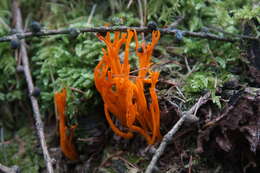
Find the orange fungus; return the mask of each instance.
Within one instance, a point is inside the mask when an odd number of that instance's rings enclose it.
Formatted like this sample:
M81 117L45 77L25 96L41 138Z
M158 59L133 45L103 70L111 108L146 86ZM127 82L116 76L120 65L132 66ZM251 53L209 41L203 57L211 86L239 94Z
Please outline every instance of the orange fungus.
M61 92L59 92L55 93L55 97L54 95L56 109L59 117L59 125L60 139L60 143L61 149L65 156L71 160L76 160L78 159L78 155L76 151L75 147L72 141L74 135L74 131L76 127L77 126L67 127L66 124L66 118L65 114L66 108L66 90L64 87ZM68 132L70 133L67 133Z
M154 47L157 43L160 37L160 31L152 31L152 42L148 44L144 43L144 42L139 45L137 34L135 30L128 30L127 33L114 32L114 39L112 42L109 31L106 36L98 35L99 39L105 42L107 48L103 50L103 56L94 71L94 78L96 87L101 95L104 102L105 116L111 128L116 134L125 138L133 138L133 132L137 132L143 136L149 144L153 144L157 141L161 139L160 128L160 113L157 95L155 89L156 84L159 76L159 72L152 71L150 68L151 64L151 57ZM129 52L131 40L134 38L135 42L135 50L139 60L139 67L137 76L130 75ZM126 130L122 131L116 126L111 118L111 115L115 116ZM144 86L149 86L149 96L151 101L148 102L146 98ZM124 44L124 49L123 60L120 59L120 48L121 50Z

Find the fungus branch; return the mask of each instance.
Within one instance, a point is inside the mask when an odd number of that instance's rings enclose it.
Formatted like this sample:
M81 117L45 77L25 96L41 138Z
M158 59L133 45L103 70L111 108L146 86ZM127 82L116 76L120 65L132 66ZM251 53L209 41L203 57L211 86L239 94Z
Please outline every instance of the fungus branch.
M146 173L152 173L153 170L157 162L162 154L163 154L166 147L170 140L172 140L172 139L174 135L180 128L185 121L189 119L194 119L193 117L195 116L197 111L199 107L207 102L210 96L210 93L206 93L203 97L201 97L197 103L191 107L191 109L187 111L183 112L181 117L178 121L173 127L163 138L161 143L159 147L156 151L154 155L145 172Z
M40 141L41 147L43 151L44 158L48 172L53 173L52 161L49 154L46 143L45 136L44 137L43 123L40 117L40 112L38 102L36 98L34 96L30 95L30 98L33 110L33 114L34 116L37 133L38 136ZM25 42L24 40L21 40L20 52L22 63L24 67L24 73L30 94L34 89L34 86L31 75L26 47ZM12 3L12 7L13 21L17 30L22 31L22 18L20 9L17 0L13 0Z

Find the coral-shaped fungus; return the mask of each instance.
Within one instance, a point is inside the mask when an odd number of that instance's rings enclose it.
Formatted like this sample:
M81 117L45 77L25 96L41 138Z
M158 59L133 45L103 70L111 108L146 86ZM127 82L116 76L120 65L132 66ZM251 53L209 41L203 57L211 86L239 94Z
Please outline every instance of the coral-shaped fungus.
M138 39L136 31L128 30L129 32L120 34L120 32L114 32L114 41L111 41L109 31L105 37L98 35L99 39L105 42L107 49L103 49L103 56L94 71L95 86L103 98L106 118L111 128L116 134L125 138L133 138L133 132L137 132L144 136L148 143L148 144L152 144L161 139L160 128L160 112L155 87L159 76L159 72L152 71L150 68L151 64L151 57L154 47L157 43L160 37L160 31L152 31L152 42L148 44L144 42L139 46ZM139 67L137 76L130 75L129 53L130 43L134 36L136 46L135 49L136 53L139 58ZM126 129L126 131L120 130L114 123L111 118L110 114L114 115ZM148 104L144 91L144 85L150 86L149 91L151 100ZM120 62L119 51L124 44L125 47L123 63Z
M57 92L54 96L56 109L59 117L59 125L60 139L60 143L61 149L65 156L71 160L76 160L78 159L78 155L76 151L75 147L72 141L74 134L74 130L76 126L68 127L67 128L66 122L66 118L65 114L66 108L66 90L64 87L61 92Z

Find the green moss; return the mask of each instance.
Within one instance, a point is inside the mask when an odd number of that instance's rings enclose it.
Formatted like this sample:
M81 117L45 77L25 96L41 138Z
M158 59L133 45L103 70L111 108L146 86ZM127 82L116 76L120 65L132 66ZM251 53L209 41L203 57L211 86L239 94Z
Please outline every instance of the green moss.
M35 136L32 132L34 131L28 127L24 127L15 132L13 138L8 140L9 141L5 141L5 144L2 144L0 150L1 148L0 162L5 165L10 166L16 165L20 167L22 172L25 172L38 173L40 168L45 166L44 165L43 158L40 154L36 154L41 152L41 150L37 151L37 147L36 147L38 142Z

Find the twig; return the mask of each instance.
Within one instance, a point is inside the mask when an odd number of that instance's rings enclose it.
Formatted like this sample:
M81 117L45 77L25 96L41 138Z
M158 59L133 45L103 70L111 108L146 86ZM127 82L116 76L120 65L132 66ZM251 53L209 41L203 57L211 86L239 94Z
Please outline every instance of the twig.
M147 8L148 4L147 6L147 0L143 0L143 4L144 8L143 7L144 11L143 9L144 13L144 25L146 25L147 21L147 15L148 9Z
M186 56L184 56L185 64L187 68L189 74L190 72L191 74L191 68L190 67Z
M122 153L123 155L123 151L119 151L115 153L109 156L109 157L102 161L102 162L93 172L95 173L101 168L104 166L105 166L105 165L109 160L113 158L121 155Z
M7 173L19 173L20 172L20 168L19 167L15 165L11 167L11 168L4 165L0 164L0 172Z
M43 125L43 123L40 117L40 112L38 102L36 98L34 96L30 95L30 99L31 101L34 114L33 113L36 124L37 135L38 135L43 152L44 158L48 172L49 173L53 173L52 161L49 155L44 134ZM24 73L28 87L29 91L31 94L34 88L34 87L31 75L26 47L25 46L25 42L23 39L21 42L20 52L23 66L24 66ZM22 31L22 18L20 9L17 0L13 0L12 3L12 9L13 19L15 23L15 28L18 30Z
M176 87L174 86L178 86L178 83L173 81L168 80L164 80L160 79L159 82L160 82Z
M166 99L172 106L179 117L181 117L181 108L175 103L170 100Z
M242 39L236 38L232 38L222 37L214 34L202 32L195 32L182 30L178 30L170 28L158 28L159 31L163 34L175 35L178 32L182 32L183 36L199 38L202 38L212 40L216 40L228 42L234 42L239 41ZM27 32L23 33L19 32L15 34L6 36L0 38L0 42L7 42L17 37L20 39L27 38L43 36L58 35L72 34L71 33L71 27L66 29L48 30L44 30L38 33ZM93 32L112 32L116 31L125 32L129 29L133 30L134 29L138 32L143 32L147 33L152 31L146 27L137 27L117 26L114 26L110 27L95 27L77 28L78 33ZM259 38L251 37L247 37L243 39L258 40L259 40Z
M71 90L79 93L84 95L85 93L85 92L77 88L70 87Z
M96 6L98 5L94 4L91 10L91 12L88 18L87 24L90 24L92 19L95 12Z
M206 123L202 128L203 129L210 127L208 126L213 126L218 122L228 115L230 112L231 111L235 108L238 101L241 97L242 94L245 93L253 95L251 96L256 96L257 92L260 92L260 89L255 90L256 93L254 93L254 89L249 87L243 89L239 91L237 91L239 92L235 94L237 98L235 100L234 98L232 102L228 101L231 102L225 107L223 112L222 114L218 116L214 119ZM230 99L231 101L231 98Z
M144 16L142 4L141 0L137 0L138 4L138 7L140 19L140 27L144 27ZM142 37L143 42L145 39L144 33L142 33L141 35Z
M6 163L7 159L5 150L5 146L4 142L5 144L4 137L4 129L2 126L0 129L0 147L2 151L0 152L3 153L3 158Z
M127 8L128 10L131 5L133 1L134 0L129 0L129 2L127 6Z
M138 6L139 12L140 22L140 26L143 27L144 25L144 18L142 4L141 0L138 0Z
M189 172L190 173L192 173L192 156L190 156L189 165L189 170L188 168Z
M184 100L185 103L187 99L186 98L179 87L177 85L176 88L178 92L177 92Z
M130 166L138 170L140 170L140 168L136 165L130 162L126 159L120 156L116 156L119 157L117 158L123 161Z
M171 24L170 25L169 27L172 28L176 28L184 19L184 17L183 16L179 16L181 17L177 17L179 18Z
M173 98L177 99L182 102L185 103L186 103L186 100L183 99L175 95L174 94ZM178 93L178 92L177 91L177 93Z
M20 156L21 156L26 152L25 147L26 144L24 140L22 140L18 135L14 135L16 136L14 137L16 142L19 144L18 151L13 157L18 158Z
M99 142L102 140L98 137L91 137L87 138L78 138L77 140L81 142L86 142L91 143L95 142Z
M202 128L203 129L207 128L207 127L215 125L215 124L221 120L227 115L228 115L229 112L233 109L234 109L235 106L233 105L229 105L231 106L227 106L224 110L224 111L221 115L214 119L206 123Z
M159 159L162 154L163 154L165 149L167 145L173 137L176 132L177 132L184 122L185 121L190 117L195 116L194 112L195 112L199 107L207 102L209 97L210 97L210 93L209 92L199 99L199 100L196 104L192 106L192 108L188 111L181 113L183 114L182 116L169 132L164 136L161 143L159 147L155 153L145 172L146 173L152 173L153 170L156 164L156 163Z
M255 38L250 36L244 35L242 35L230 33L220 28L212 26L208 27L202 27L205 28L207 30L216 32L220 32L224 34L233 36L234 37L238 37L244 39L250 39Z

